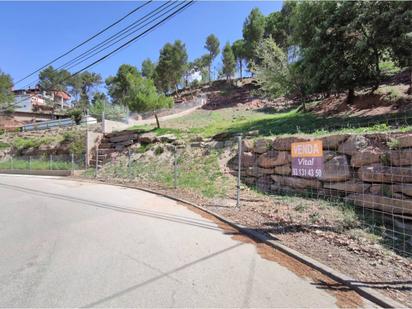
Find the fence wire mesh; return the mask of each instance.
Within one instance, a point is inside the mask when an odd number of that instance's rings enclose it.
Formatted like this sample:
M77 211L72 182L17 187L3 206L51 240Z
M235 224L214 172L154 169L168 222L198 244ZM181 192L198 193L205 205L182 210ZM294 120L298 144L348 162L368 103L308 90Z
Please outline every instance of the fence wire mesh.
M0 162L0 170L22 170L26 171L37 170L81 170L85 168L85 154L62 154L60 155L34 155L30 156L18 155L10 155L3 158Z
M337 232L361 230L380 238L384 246L404 255L412 255L412 132L402 129L398 131L348 134L343 131L330 136L322 134L298 137L280 137L261 139L244 139L240 144L237 137L232 136L230 140L222 141L192 141L190 145L181 146L170 143L159 143L150 145L140 144L125 147L122 155L112 149L104 149L104 154L98 159L100 163L91 175L109 179L120 179L145 186L191 196L209 206L231 209L241 208L251 200L260 201L260 196L271 199L274 204L273 208L260 215L267 218L268 231L285 231L292 228L298 228L304 230L333 231ZM291 143L304 141L317 140L322 142L322 174L313 173L292 175ZM301 201L302 197L310 201L310 207ZM286 210L280 210L280 203L287 204ZM247 208L258 211L259 205Z

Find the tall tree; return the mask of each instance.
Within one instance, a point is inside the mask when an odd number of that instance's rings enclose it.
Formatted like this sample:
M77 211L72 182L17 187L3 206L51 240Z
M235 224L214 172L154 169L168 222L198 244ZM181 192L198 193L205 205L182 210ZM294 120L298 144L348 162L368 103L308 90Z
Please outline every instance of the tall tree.
M234 54L231 46L229 42L227 42L224 47L222 54L222 60L223 66L222 70L224 75L225 75L227 80L230 80L234 73L236 68L236 62Z
M357 2L305 2L299 4L296 10L294 20L294 40L301 47L303 73L309 78L312 92L348 91L348 103L352 102L356 87L368 84L377 79L378 72L375 65L376 59L374 51L356 20L360 8Z
M408 68L410 77L408 93L412 95L412 6L411 2L404 1L406 2L390 2L390 7L384 11L383 15L387 18L387 22L383 23L376 23L381 26L381 29L377 30L381 35L386 34L385 36L389 41L388 43L391 56L399 66Z
M14 107L14 95L12 91L13 83L12 79L10 75L5 73L0 70L0 112L7 111L12 111Z
M128 104L124 101L128 93L129 89L128 75L139 76L140 74L135 66L124 64L119 67L116 75L108 77L105 82L110 96L114 104L126 105Z
M156 78L155 82L157 87L164 92L170 92L174 87L177 93L178 85L181 81L183 77L186 70L187 63L188 57L185 45L180 40L176 40L173 44L169 43L165 44L163 48L161 49L158 63L156 67L155 74Z
M62 69L58 70L54 69L53 66L49 66L43 70L39 74L39 86L42 90L49 91L66 91L68 86L70 77L70 73L66 70Z
M257 82L264 95L271 98L275 98L286 94L288 86L288 68L286 56L281 48L277 46L273 39L270 37L261 41L257 47L256 52L256 63L252 63L251 69L255 74Z
M207 57L208 62L209 82L211 82L211 69L213 61L216 58L220 51L220 43L218 39L214 34L210 34L206 39L205 45L204 48L208 50L209 55L208 59Z
M246 56L248 61L254 60L255 56L255 52L256 48L264 36L265 30L265 17L258 8L254 8L246 19L243 25L243 38L245 42L246 52Z
M243 78L243 63L246 57L245 44L244 40L240 39L238 40L237 40L233 43L232 48L235 59L237 61L239 70L239 75L242 80Z
M153 79L156 67L155 63L154 63L148 58L142 62L142 76L151 79Z
M72 96L75 98L76 104L79 107L84 111L85 111L90 103L90 97L93 95L92 90L102 83L102 78L100 74L87 71L83 72L69 78L67 82L67 85Z
M162 108L171 108L173 105L173 99L162 94L158 94L154 82L150 79L144 78L139 75L136 76L128 73L127 78L129 89L128 94L125 101L130 110L133 111L140 112L153 111L156 119L157 127L160 128L160 124L157 115L156 111Z
M265 31L264 36L267 38L272 37L276 44L286 52L288 47L290 44L290 37L292 33L291 24L291 20L293 16L295 9L299 2L295 1L284 1L281 11L274 12L270 14L266 18L265 27Z

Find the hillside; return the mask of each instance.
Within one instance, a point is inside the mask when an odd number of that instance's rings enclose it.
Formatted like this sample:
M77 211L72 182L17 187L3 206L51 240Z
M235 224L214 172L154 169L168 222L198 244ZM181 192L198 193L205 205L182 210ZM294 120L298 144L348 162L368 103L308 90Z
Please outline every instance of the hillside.
M231 134L258 130L258 135L267 136L290 134L325 134L336 131L353 132L373 132L399 129L406 130L411 123L412 109L412 95L407 94L408 85L403 73L392 77L388 82L383 84L371 95L369 88L364 88L357 91L353 103L348 104L344 93L331 95L325 98L318 94L305 99L304 109L301 101L295 98L281 97L275 100L269 100L259 97L257 88L252 79L236 80L233 85L223 81L216 81L212 85L193 89L185 89L175 96L184 101L190 100L193 96L202 95L207 96L207 103L202 108L188 115L175 119L162 122L160 133L171 132L180 136L187 136L200 135L204 137L211 137L216 134L225 133ZM155 128L152 126L143 126L147 131Z

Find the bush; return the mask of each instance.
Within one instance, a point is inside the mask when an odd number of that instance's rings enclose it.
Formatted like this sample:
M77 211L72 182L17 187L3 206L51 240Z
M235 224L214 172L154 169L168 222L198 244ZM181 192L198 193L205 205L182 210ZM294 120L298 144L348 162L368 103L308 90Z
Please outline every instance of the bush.
M81 109L77 108L72 108L74 109L70 109L67 113L68 116L70 116L70 118L74 120L77 125L79 125L82 119L83 113L83 111Z

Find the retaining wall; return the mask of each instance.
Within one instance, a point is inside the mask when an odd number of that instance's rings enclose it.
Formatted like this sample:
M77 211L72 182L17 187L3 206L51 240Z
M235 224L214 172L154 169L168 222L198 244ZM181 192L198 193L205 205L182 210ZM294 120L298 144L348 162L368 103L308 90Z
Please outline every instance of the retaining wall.
M384 212L412 218L412 133L380 133L359 135L340 134L319 138L297 137L287 137L272 139L244 140L242 149L241 162L241 178L244 183L256 186L258 190L269 192L309 192L325 196L339 196L356 205ZM317 139L323 141L323 175L318 178L300 177L292 176L291 155L291 143L300 142ZM234 157L229 162L229 167L237 174L238 165L238 158Z

